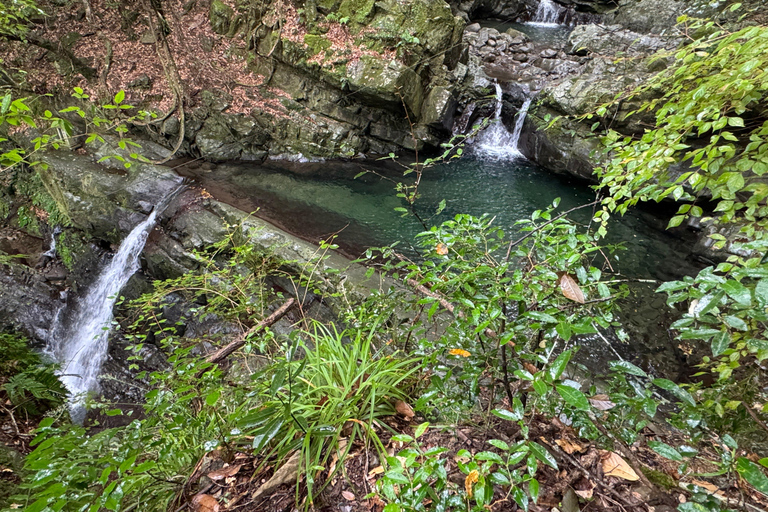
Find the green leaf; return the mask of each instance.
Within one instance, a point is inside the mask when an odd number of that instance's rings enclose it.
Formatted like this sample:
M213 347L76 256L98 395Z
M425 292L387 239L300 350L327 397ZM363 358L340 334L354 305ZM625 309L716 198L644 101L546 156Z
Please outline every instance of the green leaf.
M113 103L118 106L124 100L125 96L125 91L121 90L116 93Z
M756 285L754 290L756 299L762 308L768 306L768 278L764 278L759 281Z
M527 316L536 320L547 323L557 323L557 319L553 316L549 314L543 312L537 311L530 311L524 314L528 315Z
M418 438L421 437L428 428L430 424L428 423L430 422L424 422L417 427L414 433L414 438Z
M727 280L722 286L723 289L729 297L740 304L747 306L751 305L752 300L750 290L737 281L733 280Z
M587 411L590 409L589 403L587 397L580 391L570 386L562 384L557 384L555 387L559 395L569 404L573 406L578 410Z
M216 389L208 394L206 397L205 401L208 406L214 406L217 402L220 396L220 389Z
M505 442L501 440L493 439L492 439L488 441L488 443L495 447L505 451L509 451L510 449L509 445Z
M533 441L531 441L528 443L531 452L536 459L553 468L556 469L558 468L556 460L554 458L544 447Z
M522 419L522 415L519 415L514 412L504 409L495 409L491 412L498 417L510 421L518 421Z
M512 485L508 477L502 473L498 472L495 472L490 475L489 480L493 483L497 485L507 486Z
M638 367L631 363L624 361L611 361L609 364L612 370L630 374L633 375L643 377L648 377L647 373Z
M400 484L409 484L410 482L408 478L396 469L392 469L385 473L385 477L394 482Z
M683 459L682 455L673 447L665 443L657 441L649 441L648 444L650 448L660 455L668 459L675 461L682 461Z
M738 473L749 483L759 491L764 494L768 494L768 478L760 467L744 457L740 457L737 462L736 468Z
M717 357L723 353L728 347L730 343L730 334L726 331L721 331L712 338L711 344L711 348L713 357Z
M493 452L487 451L476 453L475 458L476 460L485 461L491 461L495 462L499 464L503 464L503 459L497 454Z
M552 364L549 369L549 373L553 380L558 379L562 374L566 368L572 354L571 350L566 350L559 355Z
M539 495L539 491L540 487L538 480L533 478L528 482L529 493L534 503L537 503Z
M745 321L733 315L727 315L724 319L725 323L732 328L741 331L746 331L749 329Z

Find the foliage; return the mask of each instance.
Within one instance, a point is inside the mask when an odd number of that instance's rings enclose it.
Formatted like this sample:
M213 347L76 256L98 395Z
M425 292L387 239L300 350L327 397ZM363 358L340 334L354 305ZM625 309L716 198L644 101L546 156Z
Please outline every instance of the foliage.
M31 16L43 13L33 0L5 0L0 3L0 35L20 37L22 38L26 32L28 20Z
M86 144L97 142L110 145L110 153L103 157L100 162L110 159L118 160L127 169L131 167L133 161L148 161L136 152L137 143L125 137L128 131L127 124L131 122L139 123L152 118L155 114L140 110L124 102L125 91L118 91L112 99L97 105L81 88L75 87L72 95L74 104L64 108L55 113L45 107L45 97L17 97L9 91L0 99L0 128L5 136L0 138L3 148L0 152L0 177L3 185L13 183L15 192L10 197L6 191L0 190L0 216L8 216L10 199L26 198L27 205L20 201L21 227L30 226L35 233L37 221L30 213L32 207L39 209L50 225L65 226L70 224L65 211L56 201L39 176L38 171L47 169L47 165L37 159L38 153L53 149L69 148L80 143L77 139L83 137ZM76 116L85 122L85 133L76 135L70 116ZM29 142L16 142L10 133L23 133L29 136ZM112 140L116 138L115 147L111 147ZM125 114L129 111L136 111L131 114Z
M768 411L763 360L768 356L768 344L764 330L768 300L768 265L764 262L768 188L762 176L768 171L768 120L764 114L768 96L768 27L750 26L731 33L711 21L680 17L684 32L700 36L676 52L672 65L629 96L650 92L657 97L646 102L634 113L653 113L657 123L636 140L609 130L604 139L611 160L597 172L609 194L596 218L604 221L614 211L623 213L639 201L671 199L684 202L668 225L675 228L690 216L713 228L708 231L713 249L729 248L728 261L704 269L696 276L662 284L657 291L668 294L668 303L688 312L672 325L681 342L707 346L711 355L702 357L696 383L679 385L664 379L649 380L636 369L631 371L635 393L623 393L618 399L672 401L676 410L667 421L687 434L692 442L719 447L718 475L740 476L762 492L768 491L768 480L757 464L737 456L737 439L764 424L758 416ZM654 447L663 457L680 462L684 472L697 451L689 447L672 447L661 444ZM667 398L650 394L650 381ZM605 115L608 107L601 107L596 114ZM638 376L645 384L637 385ZM713 383L705 384L710 375Z
M388 301L407 306L415 317L424 321L407 324L390 334L401 349L424 357L426 365L434 369L429 389L416 404L419 410L456 414L476 404L482 381L501 382L510 401L514 394L509 384L513 376L531 382L537 390L544 391L553 381L543 367L549 364L557 353L557 347L573 343L574 337L610 328L614 322L611 300L621 291L612 290L600 267L604 252L595 233L581 233L565 216L552 214L557 201L549 209L535 212L519 224L524 235L516 241L507 239L503 230L494 227L490 218L461 215L419 236L425 259L421 262L407 261L392 248L381 251L382 256L394 260L383 265L384 270L396 272L408 288L418 287L429 292L415 297L395 290L364 306L385 316L393 311L380 303ZM573 283L586 298L580 303L566 296L562 288L562 282ZM437 312L449 309L450 321ZM427 331L436 330L440 337L424 335Z
M375 432L381 426L379 419L395 414L395 401L407 399L408 380L418 368L415 359L387 353L386 345L377 341L377 325L368 326L370 330L338 331L315 323L311 335L297 340L286 349L285 356L252 377L254 384L262 383L259 392L263 399L262 408L240 419L239 425L242 430L257 429L252 447L257 451L270 445L270 453L276 453L282 458L292 450L300 448L302 452L302 470L311 500L315 492L314 486L319 470L327 468L331 454L348 446L347 451L356 440L369 438L383 454L384 450ZM306 355L302 358L296 357L301 351ZM344 445L339 445L342 437L346 439Z
M639 201L673 199L685 202L670 222L670 226L679 226L686 217L704 217L703 208L695 203L709 200L716 201L717 222L747 221L741 232L750 237L762 237L768 212L765 205L768 187L761 178L768 170L768 123L763 110L768 94L768 27L752 26L730 33L709 22L682 17L686 32L704 31L707 35L681 48L674 56L674 64L632 94L637 95L646 91L664 91L662 96L644 103L636 113L654 113L657 125L635 141L610 129L605 136L606 150L612 154L606 167L596 169L602 185L610 190L605 202L609 210L623 212ZM597 112L601 116L608 110L602 106Z
M4 348L0 353L0 399L9 406L5 411L10 414L16 414L20 411L34 416L39 415L49 409L57 407L64 402L67 392L55 374L55 368L51 365L43 363L39 355L29 348L27 340L23 337L12 333L0 333L0 346Z
M534 477L537 470L537 456L543 458L547 464L556 464L541 445L532 441L524 441L512 446L503 441L494 439L488 442L502 454L492 451L484 451L473 454L463 448L456 453L458 468L465 476L463 487L451 482L448 477L443 456L448 450L439 446L425 450L417 441L430 426L427 422L417 427L413 436L405 435L394 436L393 439L408 445L395 456L387 457L389 469L377 483L379 490L390 503L383 509L387 512L405 512L450 510L458 512L463 510L477 512L486 510L494 502L496 487L503 489L505 495L499 500L507 500L511 497L521 508L528 509L529 498L536 502L538 498L539 483ZM522 469L512 469L526 459L530 460Z

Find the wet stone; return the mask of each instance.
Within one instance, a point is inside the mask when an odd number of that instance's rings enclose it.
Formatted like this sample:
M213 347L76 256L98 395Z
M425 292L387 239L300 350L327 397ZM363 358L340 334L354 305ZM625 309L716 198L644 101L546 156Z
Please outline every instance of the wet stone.
M558 53L557 50L549 48L542 51L540 54L541 57L546 59L547 58L552 58L556 57Z

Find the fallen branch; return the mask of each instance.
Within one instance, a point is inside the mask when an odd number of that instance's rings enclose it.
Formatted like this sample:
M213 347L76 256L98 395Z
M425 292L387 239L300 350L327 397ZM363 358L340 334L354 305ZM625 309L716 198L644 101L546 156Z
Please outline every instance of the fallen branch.
M252 327L229 344L221 348L207 357L206 361L210 363L219 363L244 345L249 337L263 329L272 325L285 315L296 302L294 298L290 298L279 308L268 317Z

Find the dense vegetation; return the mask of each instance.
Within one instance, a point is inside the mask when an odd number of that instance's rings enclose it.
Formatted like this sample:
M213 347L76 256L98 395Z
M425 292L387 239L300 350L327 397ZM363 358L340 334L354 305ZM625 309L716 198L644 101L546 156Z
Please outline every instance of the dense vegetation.
M331 481L356 442L378 454L382 473L373 491L387 511L486 510L487 505L507 499L526 510L543 492L540 467L558 468L572 452L540 434L540 418L557 418L622 462L625 474L657 490L665 485L633 455L632 445L643 443L682 474L711 479L719 489L738 489L753 511L753 492L768 494L767 459L752 456L761 447L747 435L765 428L768 402L764 361L768 356L768 267L765 236L768 157L768 27L750 27L731 33L705 22L682 19L698 37L674 55L672 65L639 92L653 97L640 110L654 113L657 125L637 140L606 132L607 165L597 171L606 194L589 226L578 225L557 209L559 201L518 223L524 235L515 238L494 226L491 218L460 215L419 235L420 262L407 260L393 247L371 249L365 264L393 280L358 303L336 295L338 325L322 325L305 316L289 335L253 329L274 303L293 297L303 304L309 294L327 295L327 277L318 270L332 245L326 245L298 272L285 270L295 264L254 249L249 231L234 225L228 238L198 254L199 272L155 283L153 291L123 307L122 325L139 360L145 343L161 345L172 367L148 375L143 414L123 426L92 431L71 423L60 405L62 389L31 355L0 360L0 377L14 413L39 407L53 409L41 423L26 465L30 475L10 506L31 512L89 510L177 510L185 503L198 463L211 454L231 464L244 452L254 459L254 475L266 466L294 468L297 502L307 510ZM616 361L601 376L569 363L583 335L622 330L615 317L616 302L626 290L604 263L617 248L602 244L611 217L642 201L670 198L684 202L670 227L695 217L710 230L711 240L734 255L694 276L660 286L669 304L683 304L687 313L671 326L682 340L698 341L700 350L710 350L692 384L653 377L627 361ZM446 448L421 443L428 431L470 422L511 425L513 433L490 441L483 451L453 453L464 479L460 484L448 477ZM212 316L233 323L249 334L235 361L228 368L201 357L202 342L179 335L182 323ZM34 151L58 144L57 129L67 130L67 123L46 110L39 114L9 93L3 100L0 121L13 127L21 123L41 129ZM679 511L693 512L740 508L743 504L694 484ZM416 163L398 187L406 215L417 200L420 177L430 167ZM34 158L17 147L2 154L3 166L34 181ZM123 136L123 120L71 106L71 111L92 121L92 138L100 137L105 127ZM50 196L30 194L30 205L60 214ZM425 420L413 430L386 420L397 414L410 420L417 414ZM290 280L293 293L276 291L268 284L277 278ZM172 319L168 312L179 302L194 304ZM118 111L124 99L120 93L105 107ZM2 343L19 348L19 338L2 335ZM654 440L641 430L657 424ZM386 451L391 441L401 444L398 453ZM121 409L108 409L105 416L122 415ZM452 145L443 157L458 154Z

